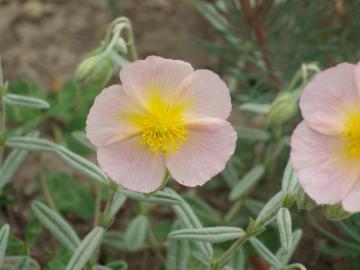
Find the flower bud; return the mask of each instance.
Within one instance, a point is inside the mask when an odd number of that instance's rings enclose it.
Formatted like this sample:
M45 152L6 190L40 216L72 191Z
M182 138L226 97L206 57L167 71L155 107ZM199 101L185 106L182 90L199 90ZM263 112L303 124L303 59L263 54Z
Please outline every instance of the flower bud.
M91 85L95 85L101 87L105 85L110 79L112 75L113 68L111 59L109 57L100 55L95 55L87 58L80 64L75 72L75 80L80 83L86 86Z
M341 203L338 203L334 205L325 205L323 209L324 211L325 217L329 220L335 221L339 221L350 217L352 214L345 211L342 207Z
M293 117L296 114L297 110L297 104L296 99L292 93L285 92L279 94L272 104L267 119L268 125L279 125L287 121Z
M126 55L128 51L126 43L123 38L119 37L116 41L114 47L115 50L120 53Z

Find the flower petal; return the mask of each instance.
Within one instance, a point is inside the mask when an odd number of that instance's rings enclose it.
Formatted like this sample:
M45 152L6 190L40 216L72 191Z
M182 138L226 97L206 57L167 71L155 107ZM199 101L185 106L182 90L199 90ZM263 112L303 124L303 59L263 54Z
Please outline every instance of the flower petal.
M207 117L214 117L226 120L229 116L231 111L231 101L229 89L220 77L210 70L196 70L186 77L177 90L177 97L180 102L182 101L190 106L185 111L185 118L192 119Z
M162 156L153 153L146 150L145 146L140 144L141 136L138 136L110 145L98 148L97 157L100 167L109 175L112 180L129 190L139 192L148 193L156 190L161 184L164 178L166 170L164 160Z
M293 134L291 144L291 157L292 163L297 174L301 185L307 194L319 204L333 204L338 202L345 198L351 190L360 173L359 167L352 160L345 160L341 151L345 148L344 143L339 136L330 136L324 135L309 127L304 120L298 125Z
M355 185L354 186L351 191L348 195L343 201L342 203L344 210L351 213L360 212L360 178L358 178Z
M157 95L165 99L172 98L175 94L175 90L184 78L193 71L192 66L188 63L178 60L171 60L156 56L150 56L143 60L138 60L123 67L120 73L120 78L126 92L133 100L145 106L150 95Z
M235 131L229 122L220 119L212 118L204 118L193 122L187 126L189 131L187 141L181 144L177 152L166 157L166 164L171 174L177 182L187 186L193 186L202 185L224 169L226 163L234 152L236 144L236 140L237 136Z
M312 128L324 134L333 135L339 134L343 131L344 125L344 119L348 110L354 107L357 108L360 102L359 91L355 79L355 65L347 63L343 63L319 73L304 89L300 102L300 107L304 118Z
M112 85L101 92L96 98L87 118L86 127L86 134L91 143L98 147L108 145L125 138L133 135L138 132L138 128L130 121L124 115L132 112L133 113L140 113L141 109L125 94L121 85Z

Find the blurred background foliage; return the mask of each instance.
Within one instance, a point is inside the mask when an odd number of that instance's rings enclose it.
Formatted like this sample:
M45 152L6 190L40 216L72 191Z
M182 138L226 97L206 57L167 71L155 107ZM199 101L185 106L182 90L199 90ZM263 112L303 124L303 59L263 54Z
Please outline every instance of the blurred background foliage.
M301 118L296 104L303 86L321 69L346 61L356 63L360 55L360 36L358 32L360 25L360 0L298 0L188 0L185 9L193 8L191 15L205 18L200 31L210 35L195 35L190 31L183 39L191 40L192 44L207 52L205 59L210 61L196 65L209 66L225 78L231 90L234 110L231 120L237 128L239 137L236 153L229 162L225 171L203 188L188 190L171 182L172 187L178 190L206 226L226 225L244 227L248 224L248 217L256 217L268 199L280 189L282 176L288 158L290 134ZM9 249L10 254L29 255L38 259L46 270L63 270L72 253L45 238L50 237L30 211L28 205L35 198L49 202L43 189L49 189L55 208L67 218L82 236L90 227L98 206L105 200L107 191L88 182L81 176L46 155L32 155L28 160L32 168L21 177L34 183L16 182L3 188L0 195L2 220L7 220L14 228ZM83 135L87 113L96 95L111 79L110 75L99 85L80 85L74 79L63 82L55 81L51 87L56 90L48 91L28 80L14 80L9 83L9 93L33 96L47 100L51 105L48 111L34 111L12 108L7 111L9 126L8 136L27 134L36 128L56 142L64 144L75 153L93 158L93 149L87 143ZM123 259L129 262L129 269L148 269L145 265L153 265L155 269L160 269L166 248L166 237L173 225L173 213L167 206L149 205L128 201L121 210L111 230L106 234L104 243L107 248L101 258L105 261ZM360 244L359 215L354 215L348 220L331 224L324 219L320 210L294 212L294 228L302 228L305 236L293 258L307 265L309 269L356 269L360 256ZM160 1L137 1L134 8L139 13L128 16L135 21L150 8L154 9L152 17L160 10L165 19L176 13L182 1L164 0ZM239 263L248 269L269 269L249 244L239 254ZM21 6L27 5L26 11L38 22L37 14L43 12L53 4L58 5L58 1L15 1ZM274 254L279 245L276 228L272 227L259 237ZM108 18L123 15L123 1L107 0L102 12L108 14ZM142 32L152 31L146 24L137 22L134 29L139 48L146 46L146 39L141 39ZM200 269L199 261L192 257L189 269ZM140 51L141 57L151 54L161 54L156 49ZM222 243L217 246L218 253L228 247L230 243ZM186 20L184 11L177 19L179 24ZM117 269L126 269L124 261L119 261ZM138 231L145 231L144 235L133 240ZM13 4L8 1L0 2L0 7ZM19 191L19 186L27 186L25 191ZM139 254L144 257L144 262L139 262ZM164 51L170 57L174 57L169 51ZM112 66L114 73L120 68ZM101 37L106 29L101 29Z

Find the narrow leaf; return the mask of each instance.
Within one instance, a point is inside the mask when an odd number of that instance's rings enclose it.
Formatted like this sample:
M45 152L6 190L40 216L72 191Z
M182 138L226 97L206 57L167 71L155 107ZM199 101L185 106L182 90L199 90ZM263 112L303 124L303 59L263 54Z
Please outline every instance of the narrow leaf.
M256 219L256 224L259 225L266 225L272 221L280 207L282 206L282 201L283 193L279 192L273 196L265 205Z
M87 176L95 180L102 182L107 183L108 179L107 175L97 166L93 163L82 157L72 152L64 147L60 145L55 145L55 150L57 154L60 158L71 166L75 169Z
M105 230L100 227L95 227L91 232L90 231L76 249L71 258L68 264L65 269L66 270L82 270L87 263L93 255L97 248L100 244L104 231Z
M48 207L44 204L38 201L34 201L32 205L32 209L34 213L39 220L42 225L51 232L54 237L65 247L73 252L80 243L80 241L78 237L74 231L68 223L57 213Z
M290 261L291 257L295 251L300 241L302 235L302 231L300 229L295 231L294 232L292 235L292 246L290 251L285 251L283 247L279 247L281 248L277 251L276 256L282 265L286 265ZM274 270L277 270L277 268L274 268Z
M173 208L179 220L184 228L201 228L203 227L200 221L196 215L186 201L178 194L173 190L169 188L165 188L165 192L166 192L175 196L180 202L180 203L172 205ZM195 244L201 253L207 258L211 258L213 254L213 250L211 244L202 242L195 242Z
M257 183L265 173L265 167L262 165L258 165L254 167L247 173L244 176L237 184L232 190L230 194L230 200L235 200L243 196L249 192Z
M158 191L148 196L141 193L136 192L132 192L124 189L120 189L117 191L123 194L127 197L135 200L140 201L151 203L168 204L177 204L181 201L175 196L171 194L167 193L163 191Z
M11 270L15 269L20 270L40 270L40 268L39 264L35 260L30 257L24 256L6 256L2 265L0 265L0 270Z
M3 189L6 184L8 184L22 163L27 154L27 151L19 149L13 149L7 157L0 169L0 191ZM30 137L36 137L38 136L38 132L33 132L28 135Z
M282 192L290 194L296 191L298 185L298 181L297 177L293 168L290 160L289 160L285 169L284 174L282 180Z
M148 220L146 216L142 215L139 215L133 219L128 226L124 236L124 240L126 248L130 251L135 251L139 250L144 247L147 228L148 224Z
M96 150L95 146L91 144L89 140L87 138L84 132L78 131L74 131L72 134L73 138L75 138L80 144L84 146L90 150L94 151Z
M292 241L293 240L292 233L292 225L291 216L289 210L286 208L280 208L277 215L277 222L280 238L281 245L283 248L285 252L289 253L291 249L293 244Z
M271 265L276 268L280 269L281 268L281 264L280 262L270 250L264 245L255 237L251 237L249 240L252 245L259 255L264 259Z
M39 138L31 137L25 137L19 136L21 137L13 137L9 139L6 141L6 145L13 148L17 148L25 150L34 151L54 151L54 146L55 144L47 140Z
M11 106L27 108L32 109L46 109L50 108L50 104L45 101L41 99L27 96L12 94L6 94L3 98L3 99L7 105L11 105Z
M182 229L174 231L169 234L170 239L198 241L212 243L216 243L223 242L239 238L245 235L244 231L240 228L234 227L222 227L210 227L190 229Z
M4 224L6 225L3 225L0 231L0 266L3 264L5 256L5 254L8 242L9 236L9 234L10 228L8 224Z
M188 241L184 240L181 240L169 239L166 260L166 270L187 270L188 268L188 259L190 254L189 245ZM174 230L181 228L179 224L175 223L173 227Z

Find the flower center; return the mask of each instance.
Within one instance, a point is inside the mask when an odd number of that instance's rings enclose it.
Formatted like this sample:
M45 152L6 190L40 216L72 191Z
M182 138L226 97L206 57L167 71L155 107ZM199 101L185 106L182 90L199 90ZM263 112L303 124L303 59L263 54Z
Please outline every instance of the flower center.
M350 112L347 119L345 123L345 130L343 136L344 134L347 143L346 144L346 152L349 157L360 157L360 110L356 110L358 111Z
M155 94L150 100L147 107L147 113L143 115L138 115L133 117L133 121L140 127L142 135L141 144L148 146L149 151L167 154L171 152L175 153L178 149L181 143L187 140L187 136L188 132L183 119L183 115L184 105L171 105L162 98Z

